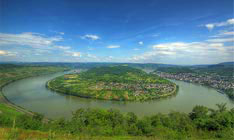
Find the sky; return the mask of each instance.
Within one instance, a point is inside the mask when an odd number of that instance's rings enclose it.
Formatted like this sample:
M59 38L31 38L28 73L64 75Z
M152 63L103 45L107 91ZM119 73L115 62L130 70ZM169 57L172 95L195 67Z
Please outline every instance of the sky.
M234 61L234 21L233 0L0 0L0 62L16 61L25 62L119 62L142 63L157 63L191 65L194 64L211 64L230 61Z

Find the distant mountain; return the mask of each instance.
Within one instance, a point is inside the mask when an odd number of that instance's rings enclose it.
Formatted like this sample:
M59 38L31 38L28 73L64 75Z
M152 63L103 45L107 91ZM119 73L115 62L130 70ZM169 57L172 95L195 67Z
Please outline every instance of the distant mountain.
M234 66L234 62L225 62L217 64L212 64L194 65L178 65L170 64L152 63L121 63L103 62L16 62L12 61L10 62L0 62L0 64L11 64L20 65L39 66L62 66L76 68L82 68L89 69L94 67L107 66L125 65L136 68L145 69L155 69L163 67L167 68L168 67L190 67L199 68L218 67L230 67Z
M234 65L234 62L225 62L217 64L218 65Z

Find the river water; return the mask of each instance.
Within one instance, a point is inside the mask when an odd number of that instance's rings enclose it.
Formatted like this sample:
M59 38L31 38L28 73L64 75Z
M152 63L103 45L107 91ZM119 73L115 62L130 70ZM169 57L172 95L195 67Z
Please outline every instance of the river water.
M45 87L47 81L56 77L65 74L62 72L60 73L46 75L24 79L14 82L4 87L3 90L4 95L8 98L9 101L28 110L40 113L44 115L49 118L55 119L64 117L69 119L74 111L80 108L99 108L106 109L113 108L118 109L122 112L133 112L140 116L148 115L158 113L167 113L171 111L178 111L187 113L190 112L195 105L203 105L212 108L216 108L216 103L226 103L228 108L234 108L234 102L228 99L226 95L222 94L211 88L208 88L200 85L173 80L170 80L175 83L179 86L179 90L177 95L163 99L143 102L133 102L111 101L102 100L88 99L65 95L59 94L50 90Z

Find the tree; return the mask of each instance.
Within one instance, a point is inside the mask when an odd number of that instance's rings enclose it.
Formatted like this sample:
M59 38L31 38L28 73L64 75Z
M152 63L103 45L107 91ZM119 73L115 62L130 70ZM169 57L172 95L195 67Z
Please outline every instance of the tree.
M153 129L151 125L151 122L149 118L147 117L144 118L138 121L136 125L137 125L138 129L141 130L142 134L146 135L150 136L148 135L152 135Z
M221 112L225 112L227 110L226 103L222 103L220 104L216 104L217 108L218 106L218 111Z
M136 123L138 119L136 115L132 112L128 112L126 116L127 121L128 125L131 125Z
M194 107L192 111L189 115L189 116L192 120L200 118L205 118L209 115L208 114L209 109L208 108L203 106L198 105Z

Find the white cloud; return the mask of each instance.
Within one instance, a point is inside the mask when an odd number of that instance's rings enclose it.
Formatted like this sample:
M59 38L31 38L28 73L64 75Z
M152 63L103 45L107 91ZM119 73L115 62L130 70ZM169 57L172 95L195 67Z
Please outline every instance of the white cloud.
M221 37L228 36L232 36L233 37L234 36L234 32L232 31L225 31L223 32L222 32L215 36L216 37Z
M223 47L225 45L222 43L211 43L213 44L209 44L208 46L213 47Z
M158 34L155 34L151 36L155 37L158 37L160 35Z
M220 62L223 59L227 60L226 59L230 60L232 57L232 53L234 53L232 49L229 49L233 47L231 46L226 46L221 42L207 42L203 41L205 42L189 42L191 43L185 42L177 42L165 43L157 44L152 46L152 50L145 52L140 55L136 55L131 58L131 61L136 62L150 62L154 63L158 62L171 63L184 63L191 64L195 62L193 61L200 61L197 63L203 63L204 59L206 62L215 60L215 59ZM176 62L173 61L178 61Z
M0 50L0 55L6 55L8 53L6 51Z
M136 51L140 50L137 48L132 49L135 51Z
M68 50L72 48L69 46L56 46L54 47L62 50Z
M138 42L139 45L143 45L144 44L143 41Z
M229 19L223 22L211 23L204 25L208 30L211 30L216 27L220 27L224 26L233 25L234 23L234 18L230 19Z
M32 33L28 32L27 33L15 34L10 34L0 33L0 46L7 45L15 45L28 46L37 48L40 47L47 47L53 45L54 42L62 41L63 39L64 38L57 36L59 37L46 37L36 33Z
M74 52L73 51L72 56L77 57L81 57L81 53L79 52Z
M232 37L230 38L221 38L209 39L206 41L211 42L218 42L223 43L230 42L234 42L234 38Z
M94 48L88 47L89 52L90 51L94 50Z
M87 34L83 36L80 38L85 39L92 40L96 40L100 39L100 37L96 35L91 34Z
M234 24L234 18L227 20L227 23L230 24Z
M6 51L4 50L0 50L0 56L16 56L17 53L15 52Z
M81 55L82 57L81 52L79 52L72 50L64 50L64 55L69 57L73 56L71 57L81 57Z
M107 48L120 48L120 46L118 45L111 45L107 46Z
M89 54L85 55L90 58L98 59L97 58L97 56L92 54L87 53Z
M8 58L9 61L10 59L11 58L6 56L12 56L10 57L16 56L18 61L63 61L63 59L67 61L69 58L72 62L74 58L74 61L80 58L81 56L81 52L79 52L72 50L72 47L68 46L64 46L54 44L59 41L61 41L64 39L61 37L47 37L47 36L35 33L31 33L11 34L6 34L0 33L0 46L5 49L3 50L8 50L10 51L6 51L0 50L0 55L3 57L0 59L4 59Z
M230 35L234 35L234 32L224 32L222 33L221 34L221 35L226 36Z
M204 25L206 26L208 30L212 30L215 26L214 24L208 24Z
M223 37L232 36L233 37L234 36L234 32L232 31L222 31L224 32L220 32L219 34L213 36L209 36L215 38L219 37Z
M59 32L60 35L64 35L66 33L62 32Z
M51 32L57 34L62 35L66 34L63 32L61 32L53 30L48 30Z

